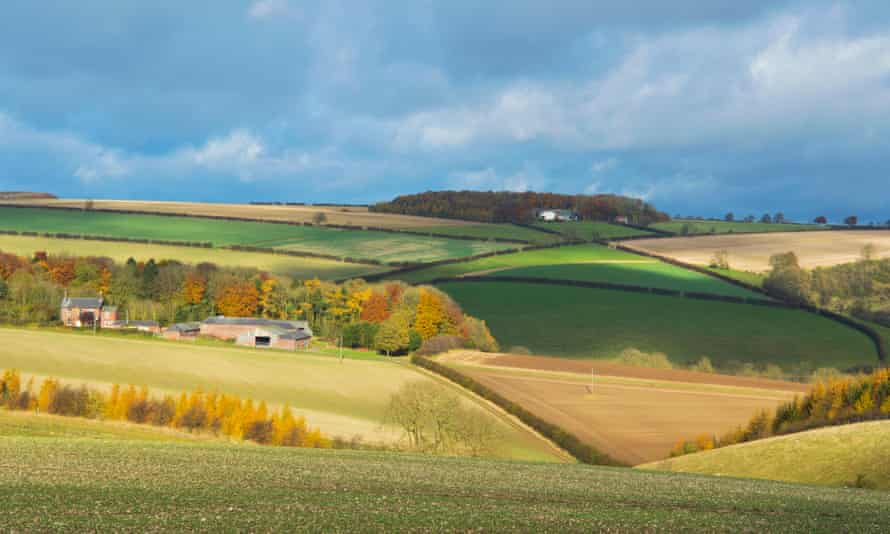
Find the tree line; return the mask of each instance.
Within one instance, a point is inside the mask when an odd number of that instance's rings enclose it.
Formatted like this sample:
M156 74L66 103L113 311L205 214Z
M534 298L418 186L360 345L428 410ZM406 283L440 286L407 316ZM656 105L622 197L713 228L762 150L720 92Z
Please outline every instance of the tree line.
M108 304L118 306L120 319L157 321L162 324L203 320L209 316L258 317L281 320L307 320L316 335L333 339L341 338L346 346L378 350L389 355L417 350L422 344L439 336L457 336L465 346L485 351L497 351L498 347L485 322L465 314L457 303L446 294L432 287L416 287L397 282L370 284L362 280L333 283L316 279L294 280L254 269L221 268L209 262L191 265L172 260L127 261L121 264L105 257L77 257L36 252L31 258L0 252L0 320L16 324L57 324L63 296L103 296Z
M890 418L890 368L876 371L869 375L853 378L836 378L818 382L805 397L796 396L793 401L781 405L772 413L765 410L755 415L746 426L741 426L720 437L704 434L693 439L679 441L671 452L671 456L675 456L817 428L835 425Z
M642 200L618 195L571 195L551 193L492 191L433 191L416 194L399 196L391 201L371 205L370 210L376 212L458 219L495 223L513 222L526 223L535 220L535 211L539 209L570 209L583 219L592 220L612 220L618 216L626 216L631 223L642 225L669 220L668 216Z
M0 405L11 410L23 410L73 417L129 422L185 430L192 432L200 431L241 440L246 440L266 445L319 448L330 448L333 442L317 428L310 428L302 416L296 417L287 405L276 411L270 411L263 400L256 405L252 399L242 399L238 396L197 391L182 393L177 397L170 395L159 397L152 396L146 386L141 387L113 385L109 393L85 386L74 387L53 378L45 378L36 390L33 377L23 384L20 372L7 368L0 378Z

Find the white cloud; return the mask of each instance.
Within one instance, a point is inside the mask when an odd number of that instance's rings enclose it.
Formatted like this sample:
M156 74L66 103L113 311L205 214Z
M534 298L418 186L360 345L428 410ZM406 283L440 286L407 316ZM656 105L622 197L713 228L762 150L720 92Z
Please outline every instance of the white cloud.
M526 164L519 171L512 173L502 174L492 167L474 170L458 171L450 174L451 187L462 189L468 189L522 192L532 190L541 190L551 181L532 165Z
M248 16L253 19L261 20L266 19L271 19L276 17L292 15L294 12L287 0L257 0L248 8Z

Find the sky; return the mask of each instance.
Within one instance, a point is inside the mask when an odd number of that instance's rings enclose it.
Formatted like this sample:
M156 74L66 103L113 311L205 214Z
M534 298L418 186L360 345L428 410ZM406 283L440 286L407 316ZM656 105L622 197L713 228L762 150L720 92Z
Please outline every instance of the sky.
M863 221L888 221L890 209L890 1L679 0L665 1L385 1L211 0L127 2L112 0L6 2L0 9L0 190L44 190L65 197L220 201L280 201L367 203L425 190L464 189L626 194L643 198L670 214L720 216L731 210L738 216L780 211L798 221L824 214L835 221L856 213Z

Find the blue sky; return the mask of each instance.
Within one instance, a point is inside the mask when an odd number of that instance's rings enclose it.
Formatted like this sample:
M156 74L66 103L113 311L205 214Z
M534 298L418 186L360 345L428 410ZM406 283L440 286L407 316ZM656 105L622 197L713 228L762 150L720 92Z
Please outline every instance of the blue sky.
M45 190L73 197L185 199L216 201L264 200L370 202L423 190L461 188L623 193L642 197L670 213L710 215L782 212L796 219L857 214L864 220L886 221L890 214L890 4L884 1L690 1L560 2L368 1L307 3L294 0L147 2L35 0L7 3L0 10L0 190Z

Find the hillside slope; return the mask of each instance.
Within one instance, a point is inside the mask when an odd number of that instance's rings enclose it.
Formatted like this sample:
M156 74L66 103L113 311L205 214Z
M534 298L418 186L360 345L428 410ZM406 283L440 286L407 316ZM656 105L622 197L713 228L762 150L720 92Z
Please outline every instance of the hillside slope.
M861 475L866 486L886 490L890 488L890 421L878 421L830 427L755 441L638 466L642 469L752 478L835 486L853 485Z
M0 437L0 452L5 468L0 470L0 524L10 531L123 531L355 531L467 531L567 532L572 531L673 531L880 532L890 520L890 498L884 493L835 489L623 469L427 457L353 451L294 449L208 443L192 444L57 438Z

